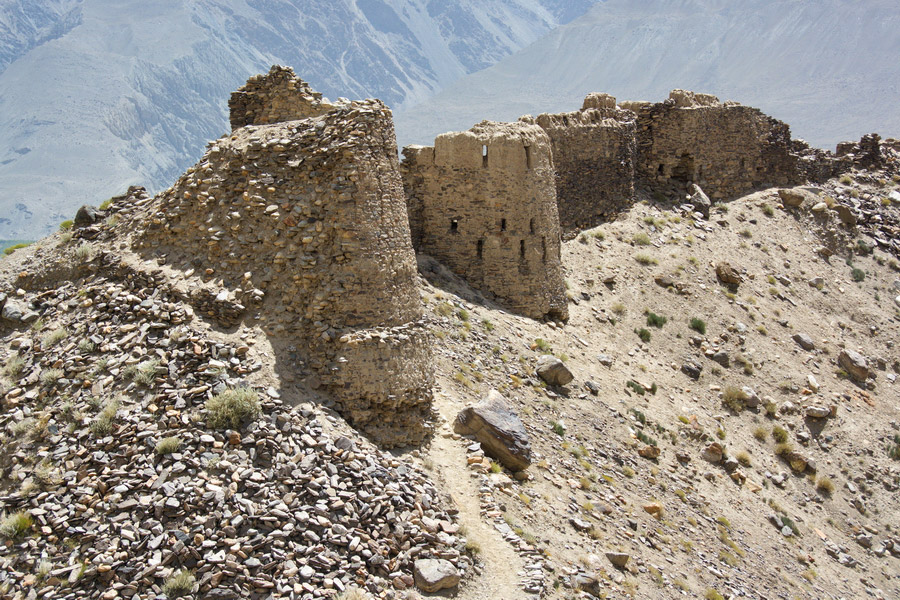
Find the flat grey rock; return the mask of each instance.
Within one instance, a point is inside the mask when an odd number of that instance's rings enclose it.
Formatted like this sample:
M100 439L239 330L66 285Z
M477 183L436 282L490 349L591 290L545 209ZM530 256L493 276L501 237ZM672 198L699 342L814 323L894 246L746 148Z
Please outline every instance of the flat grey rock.
M462 435L473 435L480 443L486 454L495 458L512 471L520 471L531 465L531 449L529 437L519 417L510 410L504 397L498 391L490 390L487 397L476 405L463 409L458 415L454 424L454 431Z

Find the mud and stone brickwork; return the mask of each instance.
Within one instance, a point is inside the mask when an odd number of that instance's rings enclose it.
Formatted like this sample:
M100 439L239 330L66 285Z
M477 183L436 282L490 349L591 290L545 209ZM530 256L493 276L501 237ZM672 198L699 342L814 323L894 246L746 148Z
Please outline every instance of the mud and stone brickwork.
M667 101L638 107L638 135L639 174L650 186L668 190L686 188L691 183L696 183L712 198L722 199L736 196L755 188L800 183L801 178L796 157L792 152L789 127L784 123L767 116L757 109L731 102L721 103L713 95L674 90Z
M574 235L577 231L595 226L610 219L635 201L636 123L634 113L617 107L615 97L595 93L587 96L580 111L558 114L540 114L535 121L550 137L555 173L556 190L560 223L565 235Z
M497 123L484 121L466 132L445 133L436 138L434 147L411 146L404 149L402 172L407 195L413 240L417 251L433 256L482 292L494 295L501 304L518 313L534 318L568 319L568 312L560 261L560 232L549 137L539 126L525 122Z
M243 87L232 93L229 102L231 128L235 129L249 125L261 125L303 119L322 115L334 109L335 105L331 104L305 82L296 76L291 68L276 65L271 67L269 74L252 76Z
M212 143L204 158L152 203L135 238L135 249L147 259L165 259L165 267L186 280L189 288L221 290L218 294L199 292L202 310L219 299L228 306L247 307L243 320L259 327L297 358L276 357L286 369L334 399L338 409L354 425L385 446L420 442L428 432L432 383L430 339L422 323L423 315L390 110L377 100L350 103L310 119L295 120L305 109L295 105L284 123L242 127ZM313 113L319 108L316 97L310 95ZM234 315L227 315L225 326L234 325Z

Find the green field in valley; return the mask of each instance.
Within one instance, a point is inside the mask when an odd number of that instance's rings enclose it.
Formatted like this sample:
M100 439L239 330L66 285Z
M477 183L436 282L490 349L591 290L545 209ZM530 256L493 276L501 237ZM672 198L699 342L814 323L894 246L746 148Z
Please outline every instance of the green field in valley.
M6 250L14 246L21 244L25 244L32 243L28 240L0 240L0 249L5 253Z

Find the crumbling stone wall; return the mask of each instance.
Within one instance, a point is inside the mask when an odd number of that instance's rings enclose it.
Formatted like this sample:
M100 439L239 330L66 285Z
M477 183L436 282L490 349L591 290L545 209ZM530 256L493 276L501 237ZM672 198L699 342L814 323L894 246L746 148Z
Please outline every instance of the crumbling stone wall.
M539 126L527 123L496 123L485 121L465 132L444 133L436 138L434 147L405 147L402 170L408 202L415 250L434 256L480 291L490 293L511 310L533 318L567 319L568 312L560 261L560 232L549 137Z
M757 109L730 102L720 103L714 96L675 90L665 102L639 107L638 112L638 134L639 173L650 185L668 192L684 190L689 183L698 183L711 198L726 198L736 196L758 187L796 184L802 182L796 156L792 153L789 127L784 123L767 116Z
M253 76L238 90L232 93L229 102L231 128L235 129L249 125L261 125L295 120L318 116L334 109L335 105L330 103L295 74L291 68L274 65L267 74Z
M540 114L535 121L548 135L551 142L560 225L565 233L573 235L580 230L589 228L608 220L634 202L634 186L637 143L635 116L633 112L619 109L614 97L597 93L587 96L581 111L558 114Z
M315 117L296 121L293 107L288 122L240 128L211 144L204 158L154 201L135 237L135 249L149 259L161 259L191 287L221 289L219 297L230 306L248 307L243 319L259 325L273 338L296 349L296 360L286 367L332 397L340 411L353 424L384 445L403 445L421 441L427 432L432 382L430 343L423 319L390 111L379 100L352 103ZM319 110L313 96L310 111ZM279 111L267 111L267 120Z

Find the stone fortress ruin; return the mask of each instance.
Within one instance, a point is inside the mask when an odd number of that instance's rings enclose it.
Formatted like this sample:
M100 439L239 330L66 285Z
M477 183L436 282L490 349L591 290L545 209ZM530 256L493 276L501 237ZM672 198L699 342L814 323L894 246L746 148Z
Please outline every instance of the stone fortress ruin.
M568 314L560 258L560 232L549 138L540 127L522 122L501 124L484 121L465 132L438 135L434 147L405 147L402 167L414 247L440 261L481 291L490 293L511 310L533 318L568 319Z
M633 203L640 189L680 201L691 183L699 184L712 198L725 199L765 186L794 184L833 176L862 160L877 161L879 138L870 136L834 155L791 140L788 126L752 108L677 89L663 103L622 102L604 94L589 94L579 112L523 117L514 123L481 122L468 131L441 134L432 147L407 146L399 163L391 112L379 100L328 102L285 67L273 66L268 74L252 77L230 100L232 132L211 143L205 156L170 188L140 210L134 221L134 251L164 265L170 277L189 289L195 308L228 329L246 320L259 325L281 351L285 370L330 397L348 421L384 447L420 443L428 434L433 379L430 344L417 283L416 252L432 255L476 288L510 310L533 319L567 320L568 314L560 252L562 237L607 220Z
M231 98L233 133L213 142L201 161L158 197L142 228L134 237L137 252L165 258L166 264L202 288L202 266L210 266L225 295L256 312L261 326L269 336L295 348L297 359L291 367L331 397L350 422L383 445L418 443L426 436L430 413L432 379L429 346L416 279L416 262L411 243L390 111L380 101L371 100L336 106L324 102L288 69L274 67L267 77L255 77ZM222 325L233 326L237 320L228 318Z

